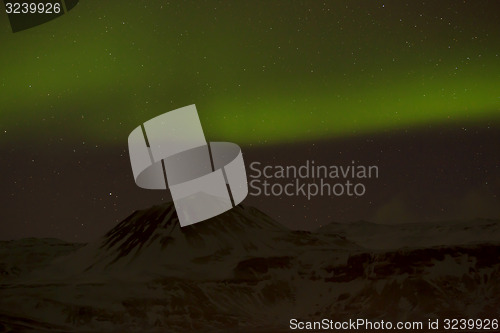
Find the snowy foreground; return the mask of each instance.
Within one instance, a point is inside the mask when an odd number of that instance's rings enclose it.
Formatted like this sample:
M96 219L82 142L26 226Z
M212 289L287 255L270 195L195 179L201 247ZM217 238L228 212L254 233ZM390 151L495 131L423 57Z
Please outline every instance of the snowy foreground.
M313 233L289 230L254 208L241 206L208 221L181 229L172 205L166 204L134 213L97 241L89 244L72 244L53 239L26 239L0 243L0 332L287 332L290 318L305 320L365 318L391 320L427 320L431 318L500 318L500 221L486 220L394 225L384 225L362 222L347 224L330 224Z

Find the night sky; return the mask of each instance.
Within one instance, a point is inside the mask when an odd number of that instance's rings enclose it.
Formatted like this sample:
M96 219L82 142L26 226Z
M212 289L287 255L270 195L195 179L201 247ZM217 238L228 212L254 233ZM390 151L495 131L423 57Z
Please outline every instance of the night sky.
M259 161L270 164L301 164L308 159L324 164L378 164L380 177L367 183L367 194L360 198L247 198L244 203L256 206L291 228L312 229L333 221L346 222L362 219L385 223L418 222L449 219L500 218L500 5L497 1L333 2L248 1L230 2L103 1L83 0L69 13L53 21L15 34L10 29L6 14L0 12L0 205L0 238L51 237L83 242L96 238L133 211L169 200L167 192L138 189L133 180L127 148L127 134L141 123L164 112L195 103L208 141L232 141L242 146L245 162Z

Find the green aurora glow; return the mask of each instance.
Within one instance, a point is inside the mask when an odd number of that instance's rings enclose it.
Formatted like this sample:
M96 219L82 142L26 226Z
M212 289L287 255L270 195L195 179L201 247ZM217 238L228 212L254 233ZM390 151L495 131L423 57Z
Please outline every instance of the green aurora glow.
M405 4L401 2L367 3L265 2L191 2L182 6L160 1L109 1L83 0L74 10L60 18L35 28L14 34L10 30L5 14L0 14L0 116L1 144L26 139L43 141L50 137L60 137L66 141L112 143L122 142L131 130L144 121L164 112L193 103L197 105L208 140L227 140L243 144L260 144L310 140L368 133L450 122L498 120L500 107L500 15L494 3L469 4L441 2L437 4Z

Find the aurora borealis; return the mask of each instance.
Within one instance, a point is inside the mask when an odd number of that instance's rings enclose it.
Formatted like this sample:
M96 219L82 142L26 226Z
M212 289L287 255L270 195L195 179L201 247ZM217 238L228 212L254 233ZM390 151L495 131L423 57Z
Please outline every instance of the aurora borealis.
M110 1L82 0L71 12L45 24L17 33L11 32L6 14L0 12L0 152L2 156L2 201L5 205L5 223L0 224L0 231L5 238L34 235L55 236L68 239L90 239L138 208L146 207L165 199L165 193L143 193L133 185L125 140L132 129L161 113L195 103L208 141L231 141L242 145L246 163L253 161L302 164L305 158L327 164L358 163L380 165L380 181L369 186L366 200L310 201L264 198L250 202L291 227L310 229L333 220L342 222L363 219L395 222L401 216L411 221L499 216L500 163L499 134L500 112L500 5L494 1L347 1L198 1L182 2L160 1Z
M12 34L6 20L2 20L0 40L2 44L1 63L0 121L5 139L62 137L66 140L116 143L138 123L165 111L196 102L200 109L207 136L213 139L230 138L242 144L259 144L321 139L457 121L498 118L500 103L500 34L497 5L493 2L473 2L405 3L397 1L379 3L359 2L194 2L183 4L160 1L104 2L86 0L67 15L33 29Z

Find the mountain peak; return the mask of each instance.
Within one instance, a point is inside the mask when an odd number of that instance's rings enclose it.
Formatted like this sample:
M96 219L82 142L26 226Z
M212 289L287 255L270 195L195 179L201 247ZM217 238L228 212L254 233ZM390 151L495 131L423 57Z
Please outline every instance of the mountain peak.
M148 269L148 265L156 265L163 262L165 266L175 267L186 264L194 260L207 262L219 259L230 255L236 258L249 255L264 255L265 250L273 248L274 238L290 231L256 208L240 205L222 214L199 223L181 228L173 203L169 202L161 205L156 205L146 209L136 211L113 228L96 242L89 244L83 252L90 252L87 256L91 262L86 270L123 268L137 265L141 265Z

